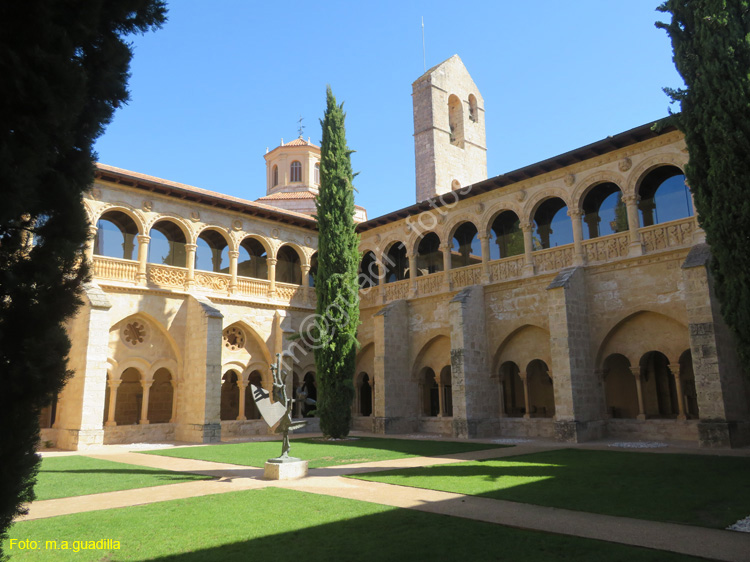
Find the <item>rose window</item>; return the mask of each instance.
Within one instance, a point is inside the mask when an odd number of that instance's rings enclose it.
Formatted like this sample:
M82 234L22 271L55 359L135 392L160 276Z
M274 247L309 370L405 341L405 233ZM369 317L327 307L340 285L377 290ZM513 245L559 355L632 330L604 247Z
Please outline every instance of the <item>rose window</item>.
M245 343L245 336L241 329L234 327L230 327L224 330L223 335L224 346L230 350L234 351L243 348Z

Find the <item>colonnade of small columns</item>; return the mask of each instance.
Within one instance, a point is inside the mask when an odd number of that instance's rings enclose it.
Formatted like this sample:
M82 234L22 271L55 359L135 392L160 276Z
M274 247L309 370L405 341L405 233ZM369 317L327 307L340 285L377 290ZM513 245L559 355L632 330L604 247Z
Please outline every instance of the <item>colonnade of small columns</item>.
M418 255L417 247L420 240L432 231L424 233L409 245L396 241L382 249L378 248L372 251L379 274L370 276L376 286L386 285L386 261L391 262L387 250L398 244L403 245L408 260L412 292L416 292L416 281L419 276L410 274L417 271ZM622 200L626 206L628 221L628 231L630 254L635 256L643 254L641 242L639 215L639 198L634 195L623 195ZM571 218L573 238L573 265L585 265L585 257L582 221L584 215L581 210L571 209L566 214ZM531 220L520 222L520 228L523 234L524 244L523 256L524 260L523 272L524 276L534 276L534 253L538 251L534 247L533 233L537 225ZM490 260L490 240L489 227L477 230L477 236L481 245L481 265L483 282L488 283L490 276L489 268ZM452 268L452 257L453 245L446 241L440 244L439 248L442 254L443 262L444 287L450 288L450 271L457 268ZM453 231L462 224L469 221L462 221L454 226ZM549 229L549 225L543 225L539 230L545 226Z
M683 384L680 374L681 371L679 361L674 361L670 360L669 369L674 377L677 400L678 412L677 419L682 420L687 419L685 404L685 398ZM639 366L631 367L631 371L635 379L638 408L638 412L637 419L642 420L646 420L646 412L643 387L644 376L643 369Z
M136 281L138 285L147 285L148 252L151 236L142 234L135 235L138 244ZM186 289L190 290L195 287L195 267L197 244L188 244L184 244L186 252ZM229 250L228 254L229 260L229 290L230 294L236 293L238 284L238 263L240 254L239 250ZM268 270L267 280L269 284L268 297L274 297L276 290L276 266L279 260L274 257L267 257L266 262ZM300 260L301 278L301 286L306 288L310 286L309 277L311 265L306 256L301 256ZM93 242L98 228L92 224L89 228L90 236L85 252L87 259L91 262L94 258L94 251Z
M118 425L115 419L118 390L123 381L119 378L117 379L108 379L107 383L109 390L109 402L107 414L107 418L104 425L109 427ZM142 389L142 397L139 424L144 425L149 424L148 413L150 393L150 389L155 381L154 377L140 377L140 382ZM169 381L172 387L172 396L171 417L168 423L174 423L177 403L177 396L178 382L171 377Z
M524 413L522 417L528 419L534 417L532 413L531 394L529 380L530 376L528 370L520 370L516 373L522 384L524 400ZM499 408L498 417L504 418L510 416L506 409L505 382L506 377L513 375L504 374L499 377ZM543 373L546 375L554 382L551 371L548 369Z

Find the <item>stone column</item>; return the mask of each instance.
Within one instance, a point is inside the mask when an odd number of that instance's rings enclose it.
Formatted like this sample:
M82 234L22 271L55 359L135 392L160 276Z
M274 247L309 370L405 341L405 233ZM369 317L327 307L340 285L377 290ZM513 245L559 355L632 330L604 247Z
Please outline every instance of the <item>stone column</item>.
M638 197L634 195L626 195L622 197L622 201L626 204L626 210L627 214L630 240L629 245L629 254L632 256L638 256L643 254L643 250L640 238L639 227L640 229L640 221L638 207Z
M631 367L631 371L635 379L638 403L638 408L639 412L637 416L637 420L646 420L645 412L643 391L642 384L642 378L641 369L638 365L638 367Z
M195 287L195 261L197 246L196 244L185 244L187 273L186 280L186 288L191 289Z
M239 421L243 421L247 419L246 417L245 406L246 393L249 382L246 377L242 377L238 380L239 386L239 409L237 419Z
M138 269L136 277L136 280L139 285L146 285L147 281L147 265L148 251L150 239L150 236L146 235L137 235L138 245Z
M547 288L551 359L550 372L554 373L555 425L555 436L560 441L579 442L603 438L605 426L602 414L602 405L605 401L601 381L594 375L592 344L589 330L590 320L588 310L585 271L581 266L562 269Z
M489 436L491 432L491 423L497 412L497 396L494 380L490 377L489 356L487 349L487 328L486 323L484 285L473 285L458 292L449 302L449 313L451 349L451 377L453 412L453 437L468 437Z
M96 236L98 230L95 225L89 225L88 231L89 233L89 237L86 242L85 251L86 260L89 262L93 261L94 252L95 248L94 248Z
M381 390L375 394L373 429L374 433L408 433L417 431L419 412L415 410L420 402L418 394L418 382L412 379L410 355L409 308L406 300L397 300L385 306L373 316L374 346L374 375L373 380L377 381Z
M575 209L569 209L567 214L571 218L574 242L574 249L573 264L579 266L585 264L585 258L582 243L583 239L582 226L582 211Z
M504 379L501 375L498 380L499 380L499 393L498 397L499 401L498 408L498 417L506 417L504 395Z
M482 283L488 284L490 280L489 268L490 254L490 237L487 235L479 235L479 239L481 244L482 260Z
M307 264L303 264L301 267L302 275L302 279L301 286L307 288L310 286L309 283L309 271L310 273L311 266Z
M438 417L443 418L445 413L444 396L444 391L445 387L442 381L441 373L435 374L435 380L438 386L439 396L439 406Z
M680 367L679 360L674 360L670 359L670 368L675 380L675 385L678 404L678 419L683 420L687 419L685 411L685 406L684 391L680 375Z
M750 443L750 413L745 397L748 383L744 376L746 369L737 356L735 338L723 320L720 311L720 305L714 293L713 279L708 268L710 249L706 244L693 246L682 266L682 275L684 286L691 354L695 379L700 420L698 424L699 444L705 447L740 447Z
M588 228L589 235L589 239L595 238L599 236L599 226L601 219L597 212L592 212L585 215L584 220Z
M220 420L222 331L223 315L208 299L192 293L186 297L184 306L185 312L185 324L190 327L183 356L183 368L179 380L180 397L178 414L172 414L180 421L175 426L175 440L190 442L205 443L219 441L221 434Z
M523 383L524 391L525 412L523 417L527 419L531 417L530 394L529 390L528 377L528 373L524 371L519 373L521 379Z
M112 306L104 290L93 284L83 285L82 303L75 315L66 322L67 333L77 335L71 339L67 367L73 374L57 397L58 403L55 425L59 429L57 435L57 446L64 449L78 450L99 446L103 443L104 430L102 422L105 416L105 410L109 349L109 332L112 324L109 312Z
M149 400L150 389L153 383L153 379L143 379L141 383L143 391L143 396L141 406L141 418L139 421L140 424L145 425L149 424L148 416L148 412Z
M108 380L107 382L110 390L109 399L107 421L105 422L105 426L116 426L115 418L116 406L117 395L118 389L121 383L120 378L115 380Z
M410 290L412 296L416 296L417 292L417 278L418 274L417 267L417 256L415 251L409 251L408 253L410 281Z
M447 243L442 243L440 246L443 256L444 278L444 290L450 291L451 285L450 279L451 263L451 255L452 245Z
M376 261L379 273L377 286L379 287L378 292L379 290L380 303L384 304L386 300L386 276L387 272L381 255L376 256Z
M268 297L272 299L275 295L276 281L276 270L277 258L267 258L268 273L269 287Z
M534 265L532 251L533 253L533 237L534 223L532 222L521 223L521 228L523 232L524 242L524 259L523 276L534 276Z
M229 290L229 294L233 294L237 292L237 273L238 265L239 251L235 250L231 250L228 252L229 258L229 269L230 275Z
M169 423L175 423L176 421L178 388L178 384L176 380L170 378L170 383L172 387L173 392L172 403L171 415Z

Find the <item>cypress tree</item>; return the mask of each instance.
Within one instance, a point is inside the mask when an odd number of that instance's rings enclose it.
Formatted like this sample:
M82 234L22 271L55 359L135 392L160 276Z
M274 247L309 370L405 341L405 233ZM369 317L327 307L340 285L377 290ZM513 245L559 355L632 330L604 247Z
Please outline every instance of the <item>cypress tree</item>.
M88 273L82 251L88 236L88 222L82 200L83 192L91 186L94 172L93 144L119 105L128 100L127 83L131 49L122 36L160 26L165 20L165 6L161 0L90 0L84 4L71 0L35 0L31 2L0 2L0 115L0 254L0 428L0 545L14 517L25 512L21 505L34 499L33 487L40 458L34 453L39 439L39 413L61 391L67 377L66 358L70 345L63 322L74 313L79 303L80 288Z
M673 116L675 124L684 134L690 157L686 170L686 180L693 192L699 223L704 230L712 253L711 268L724 319L737 335L739 353L746 366L750 361L750 200L747 194L750 178L750 11L748 0L667 0L658 9L672 14L670 23L657 22L656 26L666 30L671 38L674 52L673 60L686 85L684 89L665 91L681 105L681 112Z
M357 343L356 332L359 321L359 300L357 278L359 257L358 248L359 239L355 231L354 214L353 176L350 158L352 152L348 149L345 134L343 103L338 105L329 85L327 89L327 105L322 125L320 180L320 191L316 201L318 229L318 268L315 280L317 299L317 317L316 324L318 341L315 358L319 388L317 412L323 434L332 438L344 437L349 434L353 394L353 381Z

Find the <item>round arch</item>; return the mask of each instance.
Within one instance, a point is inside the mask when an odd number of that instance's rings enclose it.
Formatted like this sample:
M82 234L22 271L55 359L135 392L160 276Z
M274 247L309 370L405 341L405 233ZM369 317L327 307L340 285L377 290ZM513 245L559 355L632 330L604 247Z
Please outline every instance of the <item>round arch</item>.
M143 235L146 231L146 221L142 215L136 210L126 204L116 203L101 208L96 211L92 211L92 220L94 225L106 214L113 211L120 212L128 216L133 220L137 227L139 235Z

